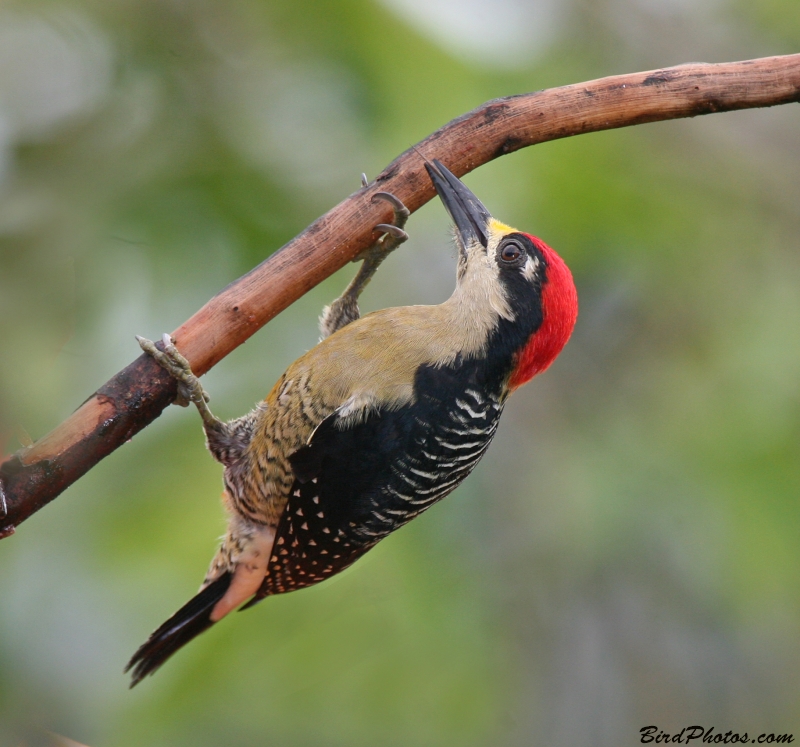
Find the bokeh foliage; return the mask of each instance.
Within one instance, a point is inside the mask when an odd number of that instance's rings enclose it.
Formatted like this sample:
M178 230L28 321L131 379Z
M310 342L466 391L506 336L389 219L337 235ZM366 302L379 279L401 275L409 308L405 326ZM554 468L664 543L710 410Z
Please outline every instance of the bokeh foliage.
M566 257L580 286L581 314L573 341L551 370L512 398L494 446L478 470L454 495L381 545L342 576L309 590L272 599L208 632L132 693L120 671L143 637L195 591L222 528L219 469L205 452L197 414L174 409L0 544L0 745L46 743L45 728L90 745L608 745L633 744L647 723L672 732L692 723L751 732L800 731L800 539L800 209L799 112L789 106L608 132L546 144L490 163L466 179L499 218L540 235ZM323 0L301 4L277 0L29 0L0 5L0 436L6 452L45 433L137 353L133 335L173 330L212 294L257 263L402 151L448 120L493 97L699 59L719 61L798 50L800 23L795 0L629 0L447 3L443 0ZM231 418L253 406L294 357L315 343L318 310L344 286L350 268L305 296L206 377L216 413ZM440 302L452 289L454 264L444 211L433 203L411 218L409 241L369 288L364 307Z

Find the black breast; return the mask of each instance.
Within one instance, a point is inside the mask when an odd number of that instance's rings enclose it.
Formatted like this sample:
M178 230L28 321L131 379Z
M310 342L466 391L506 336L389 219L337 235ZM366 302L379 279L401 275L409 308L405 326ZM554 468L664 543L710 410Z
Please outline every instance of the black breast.
M487 449L495 433L503 404L500 384L487 388L484 368L473 362L447 368L421 367L415 379L416 402L398 409L373 412L358 425L342 429L335 414L321 424L309 444L290 458L296 478L278 528L268 573L258 597L287 592L317 583L347 567L384 537L430 507L457 487L474 468Z

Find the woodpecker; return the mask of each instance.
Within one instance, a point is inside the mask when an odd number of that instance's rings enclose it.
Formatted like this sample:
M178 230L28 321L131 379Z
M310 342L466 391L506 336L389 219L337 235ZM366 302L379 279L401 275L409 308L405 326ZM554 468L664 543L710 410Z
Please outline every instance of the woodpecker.
M152 634L131 658L132 687L163 664L176 650L244 603L243 610L266 597L314 585L347 568L381 540L451 492L467 477L488 449L509 394L551 365L570 337L577 315L577 294L570 271L558 254L540 239L496 221L475 195L438 160L425 164L436 191L454 222L458 256L456 289L441 305L388 308L360 317L357 298L385 256L408 237L402 229L409 212L395 196L378 193L394 207L394 223L378 225L383 238L365 254L363 266L343 295L323 311L320 323L323 340L289 367L267 396L251 413L224 424L210 413L207 394L167 334L162 349L139 337L140 345L179 381L178 404L195 403L202 417L209 451L225 467L223 500L229 516L228 530L197 595Z

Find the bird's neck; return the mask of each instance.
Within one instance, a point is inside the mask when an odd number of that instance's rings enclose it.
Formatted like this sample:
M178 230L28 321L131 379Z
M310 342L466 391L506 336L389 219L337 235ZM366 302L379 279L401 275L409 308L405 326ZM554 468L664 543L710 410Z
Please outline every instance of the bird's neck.
M473 272L469 270L461 277L451 297L441 305L443 333L455 343L465 358L481 358L492 352L492 339L498 327L499 320L512 320L514 317L506 297L496 281L484 272Z

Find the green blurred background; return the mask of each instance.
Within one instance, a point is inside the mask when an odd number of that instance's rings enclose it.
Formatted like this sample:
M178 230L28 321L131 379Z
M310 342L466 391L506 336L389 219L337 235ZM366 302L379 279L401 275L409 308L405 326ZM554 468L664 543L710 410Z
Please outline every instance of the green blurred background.
M315 588L273 599L212 629L132 692L121 668L144 638L195 591L222 531L220 467L206 454L198 414L173 408L0 544L0 745L45 744L45 728L95 747L249 745L321 747L636 744L643 725L676 731L690 724L760 733L800 730L800 108L787 106L600 133L537 146L484 166L465 180L500 219L542 236L568 260L578 283L582 310L573 340L551 370L514 396L490 453L463 487L340 576ZM799 50L800 10L796 0L338 0L298 3L285 0L45 0L0 3L0 444L7 453L44 434L138 353L133 334L153 336L175 328L221 288L259 262L408 147L442 124L493 97L696 60L724 61ZM317 341L316 316L355 270L353 265L304 297L204 378L218 416L237 417L263 397L287 364ZM364 308L443 301L454 285L454 256L444 209L433 202L410 219L410 242L389 260L364 297Z

